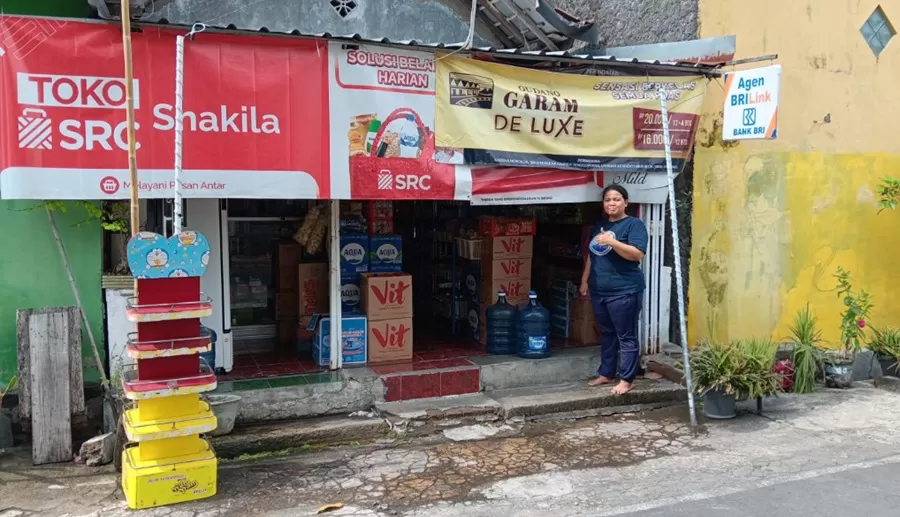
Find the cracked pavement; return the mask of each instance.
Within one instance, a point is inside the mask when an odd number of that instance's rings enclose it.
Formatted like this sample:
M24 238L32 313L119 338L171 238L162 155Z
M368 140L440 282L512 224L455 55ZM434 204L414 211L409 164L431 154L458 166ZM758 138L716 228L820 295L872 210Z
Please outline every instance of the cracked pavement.
M798 483L825 483L834 476L860 476L886 468L900 474L899 394L866 387L847 391L827 391L805 396L786 396L766 401L763 417L747 413L733 421L713 422L693 432L687 424L686 408L681 407L635 415L523 424L515 423L448 430L432 440L384 441L375 445L329 449L284 458L224 463L220 469L218 496L209 500L136 512L126 510L115 472L80 467L33 468L20 456L0 460L0 517L172 516L195 517L265 515L270 517L310 515L322 504L343 502L346 508L328 514L338 516L479 517L556 515L594 517L620 515L709 515L755 491L786 489ZM692 513L706 504L710 513Z

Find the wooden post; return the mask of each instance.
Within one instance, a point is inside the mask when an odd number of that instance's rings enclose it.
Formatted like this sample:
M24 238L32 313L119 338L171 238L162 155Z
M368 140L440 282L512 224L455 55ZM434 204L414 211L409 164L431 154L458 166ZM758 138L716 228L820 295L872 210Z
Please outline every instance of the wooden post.
M121 5L121 12L125 74L126 115L129 169L131 186L130 195L130 223L132 236L140 231L139 196L136 156L136 145L134 104L133 93L133 69L130 12L130 0L122 0ZM138 286L136 278L134 284L134 295L137 296Z

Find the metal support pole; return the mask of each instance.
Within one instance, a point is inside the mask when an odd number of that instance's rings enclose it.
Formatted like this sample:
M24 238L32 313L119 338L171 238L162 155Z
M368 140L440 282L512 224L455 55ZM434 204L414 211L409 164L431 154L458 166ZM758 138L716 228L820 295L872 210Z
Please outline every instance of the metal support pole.
M328 345L330 349L330 360L329 369L334 370L342 369L342 316L341 293L340 262L340 200L331 200L328 207L329 211L329 227L330 285L330 341Z
M173 233L177 235L182 232L183 222L183 203L181 191L181 184L183 141L183 84L184 50L185 35L178 35L176 39L176 63L175 86L175 104L174 108L175 118L174 175Z
M185 39L205 30L206 24L196 23L192 27L190 32L185 36L179 35L176 39L176 62L175 85L175 104L174 108L175 116L174 176L173 229L174 234L180 233L183 228L183 201L181 191L181 182L183 151L183 93L184 71L184 51Z
M691 425L695 427L698 424L692 384L690 365L690 358L687 335L685 301L680 252L680 243L674 184L669 122L667 106L666 91L661 85L659 89L662 119L669 199L669 204L671 215L671 227L673 235L674 256L680 333L681 338L685 380L686 384Z

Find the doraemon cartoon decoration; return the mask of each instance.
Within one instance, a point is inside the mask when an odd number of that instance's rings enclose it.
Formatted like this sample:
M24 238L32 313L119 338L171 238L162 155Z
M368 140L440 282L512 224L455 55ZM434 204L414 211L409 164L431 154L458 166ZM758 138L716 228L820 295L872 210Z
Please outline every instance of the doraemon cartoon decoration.
M146 279L202 277L210 261L210 250L208 241L202 234L192 231L184 231L167 239L160 235L152 232L140 232L132 237L128 244L127 252L129 266L135 278Z

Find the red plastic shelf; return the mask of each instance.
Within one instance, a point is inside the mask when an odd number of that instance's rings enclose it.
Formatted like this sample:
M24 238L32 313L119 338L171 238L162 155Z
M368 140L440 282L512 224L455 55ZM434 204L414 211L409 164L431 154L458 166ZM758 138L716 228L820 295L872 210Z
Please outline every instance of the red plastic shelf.
M217 380L215 373L206 362L201 360L200 372L195 376L164 380L138 380L137 365L131 365L123 370L122 384L127 399L135 400L182 395L212 391L216 388Z
M134 322L154 322L209 317L212 313L212 300L201 293L201 299L193 301L169 303L137 304L137 298L133 297L127 299L126 313L129 321Z
M174 339L139 341L137 332L129 333L126 348L129 357L136 359L149 359L163 357L198 354L209 351L211 347L211 334L203 329L201 336L197 337Z

